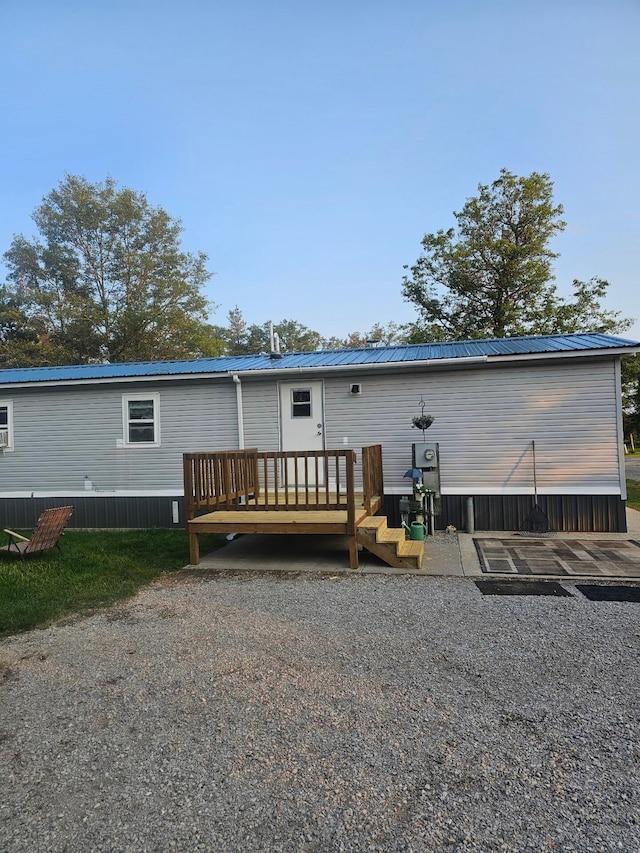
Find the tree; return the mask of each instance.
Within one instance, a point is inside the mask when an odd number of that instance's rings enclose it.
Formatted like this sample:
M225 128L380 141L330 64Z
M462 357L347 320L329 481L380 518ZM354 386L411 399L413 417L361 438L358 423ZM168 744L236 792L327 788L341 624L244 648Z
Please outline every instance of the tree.
M248 329L240 309L236 304L236 307L228 312L227 318L228 322L224 335L225 345L225 353L232 355L245 354L249 352L247 339Z
M247 325L240 309L236 306L233 310L228 312L228 325L223 335L225 342L225 353L230 354L250 354L270 351L271 345L270 329L271 325L270 321L260 324ZM285 319L273 324L273 330L278 336L282 351L312 351L319 348L322 343L322 338L319 333L310 329L297 321Z
M273 331L278 337L280 347L282 351L294 352L311 351L318 349L321 345L323 339L319 333L294 320L284 319L273 324ZM269 352L271 345L271 323L268 321L260 325L251 325L248 330L247 344L250 352Z
M477 196L468 199L460 212L454 212L458 227L425 235L422 241L423 253L402 280L405 300L415 303L420 319L408 327L409 340L466 339L515 335L565 333L583 330L602 331L621 331L633 322L602 308L600 301L606 294L608 283L596 277L587 282L573 281L574 297L571 302L560 298L553 283L552 262L557 256L549 247L550 240L565 228L562 205L554 205L552 183L548 174L533 173L527 177L518 177L502 168L499 178L490 185L479 185Z
M631 356L621 359L622 400L623 420L623 431L626 438L632 433L635 437L636 445L640 445L640 358Z
M282 349L292 352L301 351L313 351L319 349L322 345L322 336L317 332L294 320L288 319L284 319L274 325L274 330L278 335ZM269 324L267 323L265 328L269 329Z
M161 208L151 206L144 195L127 188L119 189L111 178L95 185L83 178L69 175L50 193L32 215L41 236L30 240L18 234L4 256L10 271L0 311L10 310L20 314L22 331L37 340L37 353L32 353L38 363L110 361L183 358L220 353L222 344L207 321L208 303L200 290L212 275L206 269L206 255L181 252L180 241L181 225ZM5 359L14 348L5 341Z
M407 337L405 327L391 320L388 324L375 323L368 332L351 332L344 338L334 337L323 340L323 347L328 349L349 348L364 348L375 342L386 346L406 343Z

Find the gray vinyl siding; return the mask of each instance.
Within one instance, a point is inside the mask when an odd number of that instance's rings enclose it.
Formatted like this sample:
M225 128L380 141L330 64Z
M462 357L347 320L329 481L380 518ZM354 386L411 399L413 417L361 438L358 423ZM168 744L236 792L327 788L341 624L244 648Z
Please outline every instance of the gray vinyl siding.
M529 493L533 490L531 440L535 440L539 492L556 493L619 493L621 485L617 428L617 396L614 361L575 362L416 373L345 376L325 380L327 447L343 447L345 437L350 447L382 443L386 490L407 490L408 481L402 476L411 465L411 444L422 442L422 433L411 426L411 418L420 413L419 400L426 400L425 413L433 415L436 421L426 434L427 441L438 441L440 449L442 491L446 494L506 494ZM362 393L353 397L349 392L350 382L361 382Z
M14 451L0 456L0 488L2 492L23 491L82 491L86 474L97 490L165 490L182 493L182 453L237 447L237 416L235 387L232 382L183 381L133 384L17 389L3 392L3 399L13 399L14 425ZM159 394L160 447L139 446L117 447L117 441L123 439L123 394Z
M618 402L614 359L599 359L591 362L568 360L545 365L534 363L465 369L328 375L324 377L326 448L340 448L382 443L386 490L409 491L402 475L411 465L411 443L422 441L422 434L411 427L411 417L420 413L419 402L422 396L435 422L425 436L440 445L442 492L448 495L514 495L532 492L531 439L536 442L540 494L619 494L622 480L619 464L617 412ZM182 453L238 447L236 385L230 380L184 379L173 381L3 389L0 399L13 401L14 451L0 455L0 492L80 492L86 474L98 490L160 491L182 493ZM280 449L278 385L274 377L242 379L244 446L268 450ZM123 436L122 395L159 393L161 447L116 447ZM362 383L362 395L349 394L352 382Z
M267 380L244 380L242 384L243 394L243 411L245 447L250 448L256 448L261 451L276 451L280 449L279 405L277 380L272 379Z

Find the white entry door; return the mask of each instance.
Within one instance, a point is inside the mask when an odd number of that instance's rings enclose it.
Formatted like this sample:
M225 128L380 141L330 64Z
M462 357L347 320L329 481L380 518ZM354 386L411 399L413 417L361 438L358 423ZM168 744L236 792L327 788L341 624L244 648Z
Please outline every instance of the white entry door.
M280 383L280 406L282 450L324 450L323 385L321 380L308 382ZM301 475L303 466L299 463L299 472Z

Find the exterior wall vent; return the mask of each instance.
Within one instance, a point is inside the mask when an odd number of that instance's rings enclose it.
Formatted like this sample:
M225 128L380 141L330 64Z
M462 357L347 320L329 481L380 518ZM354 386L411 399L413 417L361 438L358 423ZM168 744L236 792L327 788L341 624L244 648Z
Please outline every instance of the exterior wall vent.
M354 383L350 385L350 394L353 395L358 395L362 393L362 387L361 383Z

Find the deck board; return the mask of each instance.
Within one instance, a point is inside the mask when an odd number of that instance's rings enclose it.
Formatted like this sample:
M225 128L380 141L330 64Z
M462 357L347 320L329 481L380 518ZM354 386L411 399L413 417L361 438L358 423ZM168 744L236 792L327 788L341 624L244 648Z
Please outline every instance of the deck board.
M248 510L243 511L225 510L217 510L189 520L189 525L194 527L209 523L245 524L249 523L258 525L283 524L327 524L346 523L347 517L347 510L268 510L264 511ZM365 509L361 508L363 514Z
M188 523L190 532L195 533L311 533L349 533L347 510L321 510L237 511L218 510L192 519ZM357 507L356 512L356 523L367 515L363 507Z

